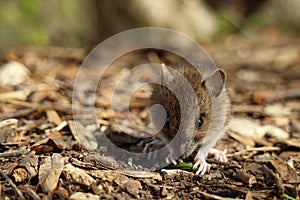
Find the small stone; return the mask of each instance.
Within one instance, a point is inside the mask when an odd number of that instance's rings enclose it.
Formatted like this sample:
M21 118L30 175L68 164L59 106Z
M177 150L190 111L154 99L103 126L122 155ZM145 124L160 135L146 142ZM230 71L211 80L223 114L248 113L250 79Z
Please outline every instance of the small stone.
M18 85L25 81L25 80L28 76L30 72L28 68L24 65L21 63L14 61L12 61L5 64L0 67L0 85L4 86L7 85L11 85L13 86Z
M139 190L134 182L130 180L131 181L126 182L124 185L125 188L128 193L137 198L138 198Z

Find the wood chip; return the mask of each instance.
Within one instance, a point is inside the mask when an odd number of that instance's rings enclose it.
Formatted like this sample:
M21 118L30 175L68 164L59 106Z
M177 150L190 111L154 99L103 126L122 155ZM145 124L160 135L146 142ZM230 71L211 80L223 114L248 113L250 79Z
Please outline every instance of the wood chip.
M251 191L248 191L246 195L245 200L253 200Z
M82 199L89 200L100 200L100 196L89 193L77 192L73 193L70 197L70 200L84 200Z
M241 181L248 186L251 187L252 185L257 183L256 178L252 175L248 174L245 170L238 170L236 173L236 178Z
M284 130L272 125L261 125L251 120L244 118L232 118L229 122L226 128L241 135L245 137L251 138L254 140L258 138L259 139L263 138L267 133L272 136L279 139L286 139L289 137L289 133L285 132Z
M28 175L29 177L27 170L24 168L22 167L18 167L20 168L17 168L13 171L12 176L13 177L15 182L18 183L26 183L27 180L28 182Z
M140 178L151 178L159 180L163 179L162 178L160 174L156 172L146 171L137 171L121 170L115 170L116 173L118 173L126 175L131 177Z
M13 168L9 170L11 171L12 169L11 176L14 177L15 182L20 183L24 183L31 180L31 179L37 175L38 171L38 159L34 152L27 154L26 157L25 157L19 161L18 160L18 165L17 165Z
M64 176L67 180L68 181L72 183L79 183L82 185L87 186L85 187L90 187L91 185L96 183L96 180L86 173L86 171L81 169L77 168L70 164L66 164L64 167L63 172Z
M18 123L18 120L16 119L11 118L13 119L8 119L1 121L0 122L0 129L6 126L15 125Z
M291 114L291 110L287 107L280 104L274 104L272 105L268 105L264 108L264 112L268 115L273 116L287 116Z
M62 123L62 121L60 117L56 111L54 110L47 110L46 113L48 121L51 122L56 123L54 124L58 125Z
M14 183L7 175L2 169L0 169L0 173L5 180L8 181L9 185L10 184L17 194L19 199L24 200L25 200L25 198L23 194Z

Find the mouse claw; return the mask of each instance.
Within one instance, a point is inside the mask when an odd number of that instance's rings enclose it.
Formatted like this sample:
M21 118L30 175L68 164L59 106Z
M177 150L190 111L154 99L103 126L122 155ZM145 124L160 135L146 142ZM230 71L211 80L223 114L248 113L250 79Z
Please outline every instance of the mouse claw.
M160 140L155 140L146 144L143 150L143 153L148 153L148 159L151 160L152 158L155 159L157 154L156 151L165 145L164 141Z
M166 145L164 141L162 140L155 140L151 142L146 144L143 150L143 153L148 153L148 160L155 159L157 155L157 150L165 146ZM171 149L169 149L170 153L165 157L165 162L168 164L174 163L172 164L177 165L176 156L175 158L174 154Z
M169 163L174 163L172 164L177 165L177 162L175 158L174 160L174 157L172 153L170 153L165 159L166 163L171 164Z
M193 164L193 168L198 168L196 172L196 176L197 175L203 176L205 173L210 171L210 169L211 165L207 163L205 159L204 158L200 158L200 159L195 158L195 162L196 161L194 165Z
M203 176L205 173L210 171L211 166L210 164L206 162L205 158L204 158L200 156L196 156L194 160L195 164L194 163L193 168L197 168L196 175L198 175ZM216 160L223 162L227 162L228 161L226 155L226 149L225 151L221 151L217 149L214 148L209 151L209 155L213 156Z
M228 161L226 155L226 150L222 151L221 151L217 149L213 148L209 153L209 155L214 157L217 161L223 162L227 162Z

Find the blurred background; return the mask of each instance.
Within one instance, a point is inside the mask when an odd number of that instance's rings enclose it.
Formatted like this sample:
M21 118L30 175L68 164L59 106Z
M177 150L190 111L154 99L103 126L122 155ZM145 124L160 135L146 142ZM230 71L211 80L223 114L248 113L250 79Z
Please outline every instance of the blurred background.
M156 26L169 28L180 31L190 36L200 42L215 42L221 41L226 37L233 34L252 39L255 38L255 34L264 29L274 29L292 36L299 34L300 26L300 0L294 0L281 1L273 0L226 0L222 1L214 0L191 0L187 1L179 0L166 0L162 1L158 0L147 1L143 0L129 0L125 1L111 0L103 0L99 1L95 0L66 0L62 1L58 0L45 1L33 0L12 0L8 1L1 1L0 6L0 52L1 58L7 48L23 46L57 46L90 49L94 47L100 42L113 35L122 31L138 27L151 26Z

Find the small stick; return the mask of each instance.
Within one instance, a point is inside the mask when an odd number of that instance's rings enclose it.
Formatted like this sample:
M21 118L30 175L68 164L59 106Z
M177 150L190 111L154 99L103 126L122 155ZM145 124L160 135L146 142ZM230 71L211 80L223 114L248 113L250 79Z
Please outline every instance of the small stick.
M232 112L235 113L256 113L265 114L264 111L264 107L261 105L235 105L234 107L233 105Z
M295 97L300 97L300 88L291 88L293 89L279 90L266 90L255 92L253 93L252 98L253 102L260 104L262 104L266 102L272 102L278 100Z
M1 143L2 146L16 146L27 145L31 143L28 141L23 141L25 142L21 141L19 142L9 142Z
M24 191L22 192L27 192L28 196L29 194L31 198L32 196L32 199L37 200L41 200L41 199L36 192L27 185L23 185L19 186L20 188L20 190Z
M25 154L29 152L31 150L25 149L26 150L22 149L20 150L16 150L8 152L0 153L0 158L3 157L8 157L17 156L21 154Z
M50 110L54 110L66 113L72 113L72 108L71 106L67 106L51 104L44 104L32 103L18 100L10 99L0 99L0 101L2 101L6 103L12 104L24 107L38 109L36 110L43 111Z
M214 194L210 194L202 191L198 191L198 192L209 199L220 200L233 200L236 198L228 198L220 196Z
M36 110L36 108L27 108L20 110L10 113L3 115L1 115L1 117L0 121L5 120L3 119L14 118L19 118L30 115L30 114L35 112Z
M227 157L231 157L243 154L247 152L260 151L277 151L281 149L278 147L257 147L255 148L245 149L238 152L232 154L228 154Z
M22 193L18 188L13 182L2 169L0 169L0 173L9 183L14 189L20 198L20 199L25 200L25 198Z

